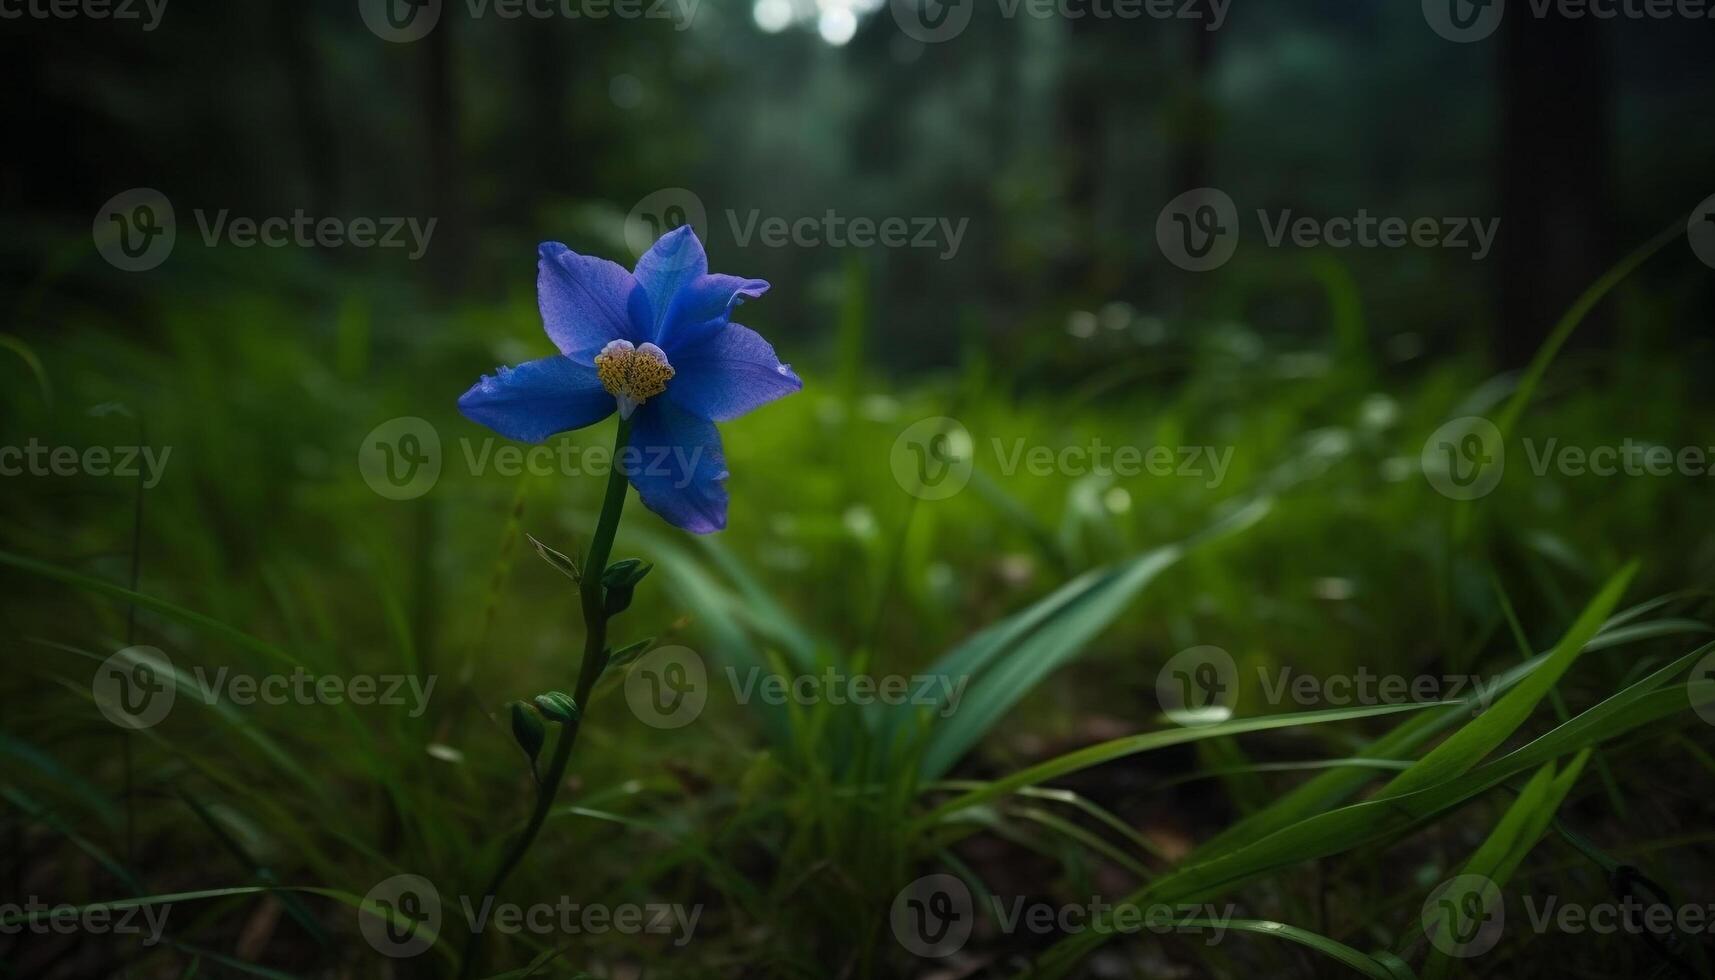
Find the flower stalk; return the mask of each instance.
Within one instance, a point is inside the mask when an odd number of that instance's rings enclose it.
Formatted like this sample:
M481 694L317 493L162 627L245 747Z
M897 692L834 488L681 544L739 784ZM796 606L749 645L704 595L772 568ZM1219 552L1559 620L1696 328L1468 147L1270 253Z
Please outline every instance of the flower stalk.
M580 581L580 598L586 629L585 646L573 697L580 713L562 725L549 765L537 785L536 803L528 823L515 839L483 893L484 900L492 900L535 841L560 788L591 692L606 666L610 655L607 638L609 616L603 580L626 497L627 477L619 461L629 438L630 419L621 418L617 428L614 455L597 524L591 539ZM462 980L471 976L481 952L481 931L473 928L467 939L458 976Z

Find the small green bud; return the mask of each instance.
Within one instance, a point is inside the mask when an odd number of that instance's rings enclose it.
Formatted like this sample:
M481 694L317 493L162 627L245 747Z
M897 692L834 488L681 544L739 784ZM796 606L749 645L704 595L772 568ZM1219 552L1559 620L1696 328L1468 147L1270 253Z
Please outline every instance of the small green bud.
M614 562L604 571L602 579L606 592L605 609L610 616L627 609L631 603L635 587L652 569L653 565L640 559L630 558Z
M581 710L572 697L562 692L552 691L537 696L534 700L536 707L550 720L563 724L575 722L581 717Z
M521 701L514 701L509 704L510 709L512 729L515 739L533 764L539 755L545 741L545 728L541 717L531 706Z

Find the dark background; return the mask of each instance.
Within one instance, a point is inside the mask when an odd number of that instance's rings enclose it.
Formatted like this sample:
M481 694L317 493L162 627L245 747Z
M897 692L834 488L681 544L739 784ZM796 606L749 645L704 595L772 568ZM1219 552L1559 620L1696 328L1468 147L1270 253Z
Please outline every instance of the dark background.
M1481 345L1505 367L1522 364L1572 297L1633 246L1676 219L1710 193L1715 21L1536 18L1520 0L1492 38L1455 45L1432 33L1416 4L1235 2L1218 32L1187 20L1001 17L996 3L977 3L969 28L949 42L922 44L903 34L886 8L862 15L855 37L840 47L818 38L813 14L776 34L761 32L744 4L705 0L686 31L665 20L472 17L464 2L448 3L437 27L420 42L388 44L364 29L355 1L236 5L178 1L151 33L135 22L11 20L0 30L8 140L0 202L10 223L5 281L19 287L41 275L59 235L80 233L100 202L131 186L156 186L179 205L254 215L431 215L440 221L429 263L368 268L447 298L495 294L517 280L516 239L613 239L617 216L659 188L690 188L711 214L711 251L732 246L727 210L771 216L942 216L970 221L963 247L947 262L932 250L870 249L880 358L900 370L949 362L963 330L1012 339L1073 307L1118 300L1171 316L1187 305L1267 321L1269 331L1308 330L1321 313L1298 268L1261 248L1253 210L1290 208L1297 215L1500 216L1503 230L1493 256L1348 249L1381 335L1418 334L1432 351ZM1218 290L1161 262L1152 237L1159 208L1182 189L1219 186L1237 200L1250 241ZM805 325L827 324L821 298L843 252L750 246L745 257ZM80 285L124 290L99 268L76 268ZM1663 329L1669 343L1701 332L1685 321Z

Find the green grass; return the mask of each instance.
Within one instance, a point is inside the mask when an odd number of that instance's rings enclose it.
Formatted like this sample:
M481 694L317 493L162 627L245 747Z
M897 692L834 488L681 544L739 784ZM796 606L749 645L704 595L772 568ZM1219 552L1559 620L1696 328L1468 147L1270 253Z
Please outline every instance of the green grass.
M1686 672L1704 655L1714 557L1703 487L1689 479L1538 478L1518 459L1493 494L1471 504L1440 497L1417 470L1424 438L1448 417L1487 411L1520 438L1701 445L1712 416L1671 361L1639 347L1607 363L1561 355L1513 384L1470 355L1385 364L1366 350L1357 303L1339 269L1320 271L1336 316L1327 338L1284 346L1228 320L1125 323L1079 340L1045 314L1033 341L968 352L956 373L887 378L867 358L859 274L827 312L842 328L834 350L810 347L759 303L749 317L805 376L806 392L724 427L733 502L727 533L695 541L631 504L614 553L657 562L611 641L690 645L718 670L928 672L969 681L956 712L733 703L721 683L693 726L655 730L627 710L620 667L595 688L561 801L502 896L514 901L677 902L705 907L693 943L643 936L489 936L490 972L659 976L888 977L926 970L892 939L888 909L904 884L950 870L981 895L1234 902L1242 914L1217 947L1180 935L1003 935L984 919L967 951L990 974L1230 976L1518 974L1523 968L1642 976L1703 953L1514 930L1478 962L1450 962L1428 944L1419 909L1437 883L1465 871L1583 901L1610 900L1622 864L1687 900L1708 900L1709 726L1688 708ZM530 297L433 314L369 292L313 290L306 305L235 288L119 324L71 310L62 329L23 329L0 345L4 443L172 446L159 487L113 478L9 478L0 540L7 661L0 740L12 887L75 903L172 903L170 943L149 951L113 939L80 965L129 963L138 974L377 975L353 910L373 885L398 873L427 875L445 897L478 892L534 801L529 765L512 738L506 703L572 685L583 635L575 585L525 539L577 556L592 527L601 479L469 473L459 440L489 437L453 412L453 399L481 371L543 349ZM427 711L201 703L195 667L241 672L414 673L438 678ZM1469 705L1271 706L1256 678L1286 665L1299 673L1477 674L1499 680L1500 700L1474 717ZM1232 446L1225 479L1004 473L991 447L1002 443ZM391 502L364 485L355 458L365 432L395 415L422 415L439 429L447 467L428 496ZM905 425L936 414L958 417L979 447L976 478L950 501L916 501L895 482L888 455ZM126 733L104 721L90 694L95 663L132 642L170 654L180 702L158 727ZM1187 729L1160 716L1155 674L1173 653L1205 643L1227 649L1240 667L1234 718ZM456 919L426 956L396 966L407 975L450 973L462 938ZM564 439L605 446L612 423Z

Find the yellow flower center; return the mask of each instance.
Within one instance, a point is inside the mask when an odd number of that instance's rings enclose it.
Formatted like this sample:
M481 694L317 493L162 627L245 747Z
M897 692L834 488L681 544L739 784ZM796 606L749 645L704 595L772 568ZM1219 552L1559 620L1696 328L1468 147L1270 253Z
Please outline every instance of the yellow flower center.
M652 342L636 346L625 340L615 340L608 343L593 359L597 374L606 391L615 396L621 417L628 419L637 406L662 393L675 373L663 350Z

